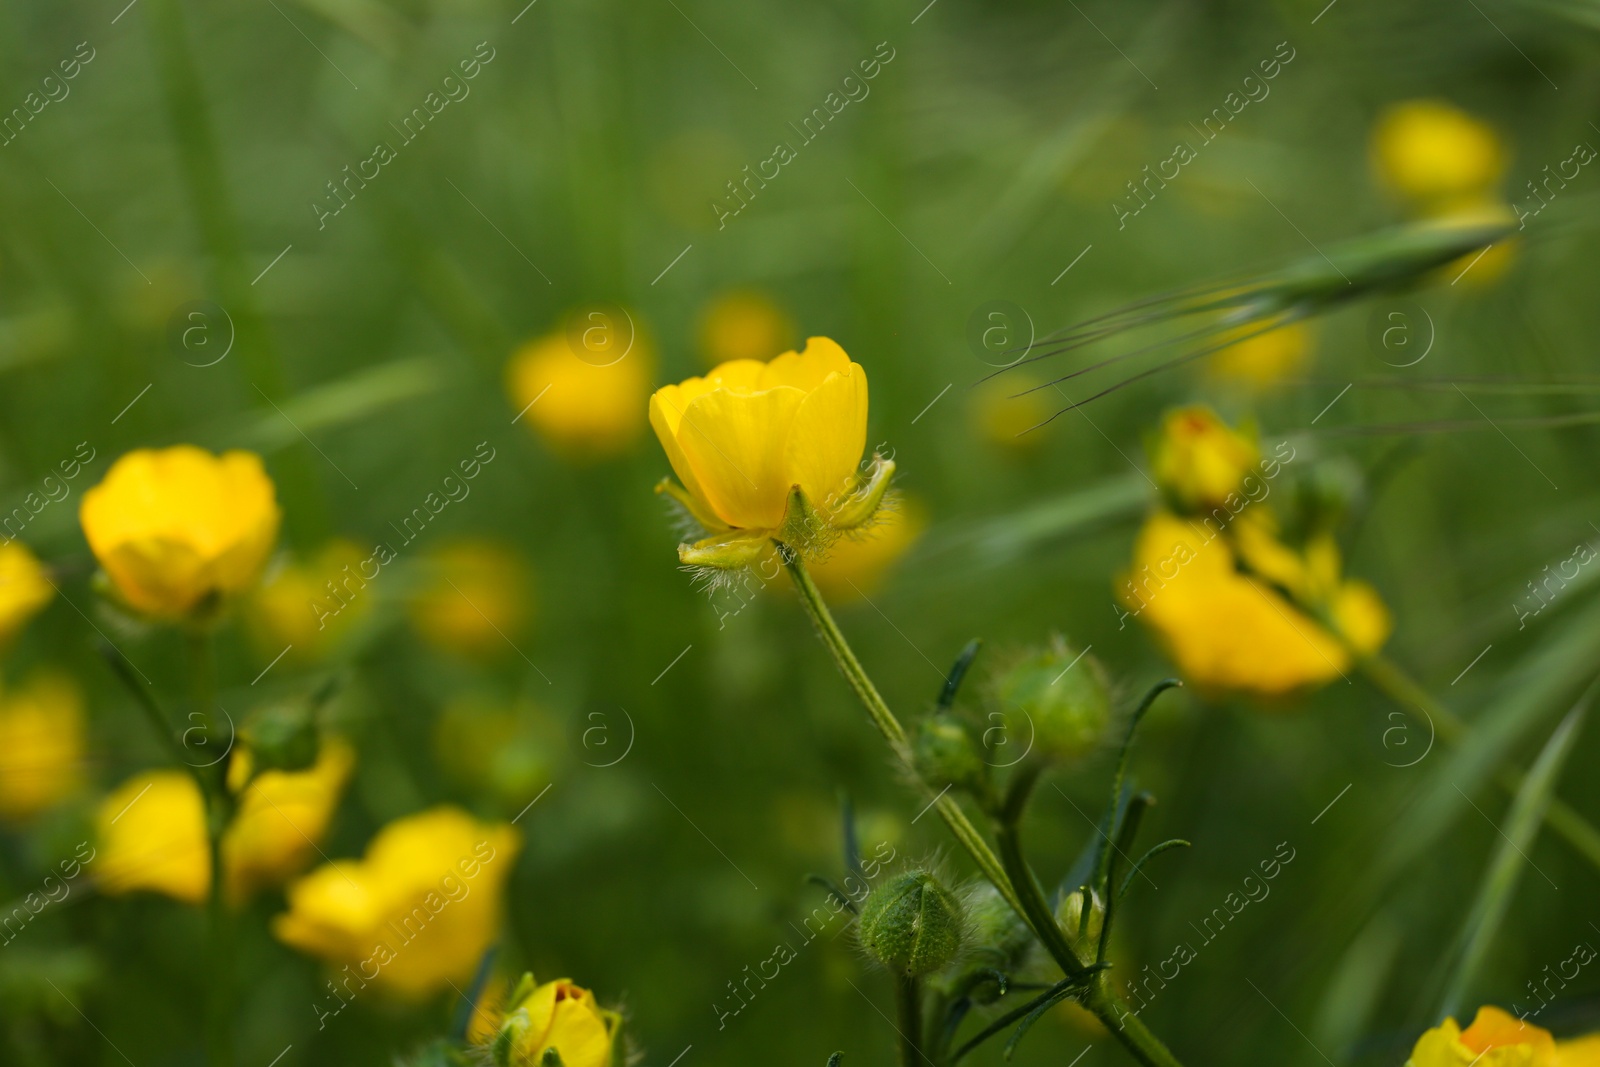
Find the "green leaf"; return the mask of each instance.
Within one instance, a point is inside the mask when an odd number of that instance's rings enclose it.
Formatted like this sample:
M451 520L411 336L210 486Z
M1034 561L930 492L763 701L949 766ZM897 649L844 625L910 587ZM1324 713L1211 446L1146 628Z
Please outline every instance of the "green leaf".
M1533 865L1528 856L1561 774L1599 683L1591 686L1550 736L1539 757L1514 798L1503 827L1497 827L1502 841L1485 874L1451 956L1456 962L1439 1006L1438 1017L1458 1013L1464 996L1482 964L1508 910L1526 864Z

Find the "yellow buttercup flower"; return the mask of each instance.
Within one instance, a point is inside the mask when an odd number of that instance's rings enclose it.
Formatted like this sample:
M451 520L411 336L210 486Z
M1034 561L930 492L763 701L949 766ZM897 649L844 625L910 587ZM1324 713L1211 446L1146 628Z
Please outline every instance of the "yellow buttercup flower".
M920 506L909 500L900 500L896 506L883 509L875 522L861 530L834 543L826 555L810 565L811 576L823 594L831 599L846 601L872 595L882 583L895 562L909 550L920 537L926 526L925 514Z
M275 541L281 517L273 486L256 454L235 450L218 457L195 446L182 445L160 450L138 450L122 456L112 466L104 480L85 494L79 516L90 547L121 598L133 609L156 618L173 619L214 608L217 602L245 590L256 581Z
M146 889L195 905L205 900L211 883L204 800L193 778L185 771L163 770L134 776L107 796L97 810L96 821L100 848L95 870L101 890L113 896Z
M15 539L0 544L0 649L8 644L28 621L46 605L55 591L42 565L28 548Z
M1023 372L1013 371L980 383L973 390L971 413L972 423L979 436L990 444L1009 451L1021 453L1036 450L1047 438L1042 425L1065 401L1052 390L1035 388L1042 382Z
M18 688L0 691L0 819L26 820L70 797L81 785L84 742L84 703L82 693L72 681L57 673L40 673Z
M302 771L266 770L251 778L253 758L247 746L236 751L229 767L229 786L237 792L243 786L236 813L225 834L223 846L230 896L238 900L263 887L279 884L304 869L317 854L318 842L324 838L355 762L355 752L348 742L336 737L323 738L314 765Z
M579 457L605 457L625 451L643 431L642 404L649 391L654 361L649 345L630 325L610 322L611 316L599 312L605 322L576 321L571 327L528 342L515 352L507 366L508 393L521 418L555 449Z
M1243 479L1260 462L1260 453L1254 440L1229 427L1207 407L1192 406L1168 411L1152 451L1154 477L1168 497L1184 510L1208 510L1224 505L1230 496L1236 496Z
M1592 1034L1557 1043L1557 1054L1560 1067L1600 1067L1600 1034Z
M792 343L794 324L776 303L764 294L752 291L734 291L718 297L705 309L700 322L700 344L708 364L714 366L737 360L763 360Z
M1539 1027L1522 1021L1496 1007L1485 1006L1480 1008L1470 1027L1463 1031L1454 1018L1448 1018L1439 1026L1425 1032L1417 1042L1408 1061L1409 1067L1569 1067L1549 1032Z
M495 1067L539 1067L547 1050L556 1050L564 1067L611 1067L616 1033L622 1020L619 1014L599 1007L592 992L562 978L536 986L532 974L526 974L508 999L498 1030L489 1040L487 1050Z
M771 538L780 538L803 550L867 521L879 506L894 466L881 459L864 486L857 469L866 445L868 394L866 374L832 339L813 337L802 352L788 352L765 364L748 359L721 364L705 376L660 388L650 399L650 421L683 487L663 482L659 490L669 492L711 536L695 544L679 546L684 563L713 566L743 566L763 557Z
M1258 389L1273 385L1302 369L1308 361L1312 348L1312 334L1308 325L1302 322L1292 322L1264 332L1259 325L1241 329L1242 339L1210 356L1206 368L1213 377L1234 381Z
M531 615L530 581L526 565L514 552L504 546L485 540L460 540L434 549L425 559L421 586L410 598L409 612L412 623L425 640L444 650L472 658L514 650L511 644Z
M360 588L364 580L359 568L369 555L348 539L333 539L307 560L289 560L271 568L246 605L246 613L259 653L269 659L290 648L289 658L314 659L332 652L371 612L373 596L348 596L350 588ZM328 589L330 581L339 595L337 599Z
M1393 192L1418 204L1484 194L1499 182L1508 164L1507 151L1490 125L1445 101L1424 99L1396 103L1384 111L1373 128L1370 151L1373 165L1380 181Z
M521 840L510 824L482 824L458 808L442 806L392 821L376 834L361 860L336 860L313 871L287 888L289 910L275 918L272 929L283 942L360 975L361 981L407 999L417 1000L470 978L499 931L504 887Z
M1118 594L1127 610L1155 632L1187 680L1204 689L1278 697L1340 677L1350 666L1351 655L1345 644L1281 593L1278 585L1325 612L1350 646L1362 654L1378 649L1391 629L1388 613L1377 594L1363 582L1339 580L1332 542L1320 541L1300 556L1278 542L1246 512L1237 518L1226 536L1208 524L1162 511L1152 515L1137 539L1132 570L1118 581ZM1240 572L1242 560L1261 578Z

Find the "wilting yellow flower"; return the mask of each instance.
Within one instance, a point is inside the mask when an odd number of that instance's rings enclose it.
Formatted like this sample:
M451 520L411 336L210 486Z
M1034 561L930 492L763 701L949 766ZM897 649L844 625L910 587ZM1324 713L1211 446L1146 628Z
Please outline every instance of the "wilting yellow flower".
M834 542L827 555L811 564L810 573L820 590L831 599L850 600L872 595L881 584L892 566L920 537L926 526L926 518L921 507L908 500L900 500L896 506L883 509L874 523L851 535Z
M489 1039L488 1050L495 1067L538 1067L547 1049L557 1050L564 1067L611 1067L614 1038L621 1021L620 1014L599 1007L592 992L562 978L536 986L532 975L526 973L508 1000L498 1031Z
M162 770L134 776L107 796L98 808L96 820L100 849L95 868L101 890L113 896L146 889L195 905L206 899L210 884L210 866L204 800L194 780L186 771Z
M650 399L650 421L683 488L664 481L659 489L670 493L712 535L694 545L679 546L681 561L713 566L743 566L763 556L773 536L800 543L862 525L877 509L892 472L892 462L880 460L865 487L857 469L865 447L868 398L866 373L832 339L813 337L802 352L788 352L767 363L744 359L719 365L707 375L660 388ZM793 489L800 490L799 508L790 507Z
M270 658L290 647L292 658L308 659L326 654L371 613L372 596L344 598L349 588L359 588L365 581L358 568L369 555L349 540L335 539L326 543L314 556L304 561L287 561L269 570L258 589L250 597L247 608L251 631L261 654ZM341 595L336 599L327 588L331 581ZM330 604L340 607L338 611L317 609ZM354 574L354 586L344 585Z
M1569 1067L1566 1059L1560 1054L1550 1033L1542 1028L1522 1021L1496 1007L1486 1006L1480 1008L1471 1026L1463 1031L1454 1018L1448 1018L1439 1026L1425 1032L1417 1042L1408 1061L1409 1067L1511 1067Z
M1132 570L1118 581L1118 594L1126 608L1154 631L1187 679L1203 689L1279 696L1332 680L1350 668L1351 656L1344 643L1274 588L1280 585L1328 615L1349 645L1362 654L1378 649L1391 629L1388 613L1377 594L1363 582L1338 580L1338 557L1330 542L1318 541L1302 556L1281 545L1246 512L1224 533L1208 522L1159 511L1151 516L1136 542ZM1239 572L1241 558L1262 578Z
M794 324L776 303L763 293L752 291L734 291L720 296L709 304L702 315L700 326L700 344L708 364L714 366L737 360L764 360L793 342Z
M422 636L435 646L465 656L480 656L507 651L530 615L529 577L526 566L516 554L502 545L482 540L460 540L434 549L425 559L421 587L410 597L409 612L413 624Z
M1418 203L1455 199L1488 191L1500 180L1507 166L1507 154L1496 132L1487 123L1444 101L1423 99L1396 103L1385 110L1374 127L1370 148L1373 166L1381 182L1395 193Z
M287 888L289 910L274 919L273 930L283 942L339 967L348 965L365 980L406 999L420 999L453 983L468 982L499 929L504 885L521 841L510 824L482 824L458 808L442 806L393 821L378 832L361 860L338 860L318 868Z
M506 367L509 397L525 421L553 447L570 455L597 457L619 454L635 441L643 428L642 408L653 374L654 357L646 341L630 325L610 322L610 316L599 312L607 321L591 324L578 320L571 327L528 342L515 352Z
M55 591L46 574L44 568L28 548L15 539L0 544L0 649L8 644L27 622L46 605Z
M1215 377L1237 381L1254 388L1262 388L1275 384L1304 367L1312 350L1312 336L1310 328L1304 322L1292 322L1261 333L1259 325L1247 327L1240 331L1244 338L1208 357L1207 370Z
M442 768L458 784L489 795L516 810L531 799L550 782L561 748L559 732L550 715L529 703L508 704L472 694L452 699L441 713L434 730L434 750ZM583 737L587 760L600 763L627 746L621 722L613 733L604 722L590 724Z
M974 386L971 410L972 423L979 436L990 444L1012 451L1023 452L1035 450L1047 439L1042 423L1067 402L1052 390L1035 388L1042 382L1021 372L1009 372Z
M1236 495L1244 478L1260 461L1260 453L1254 440L1228 426L1207 407L1192 406L1168 411L1152 450L1152 462L1155 478L1169 498L1185 510L1207 510L1223 505L1230 495Z
M355 762L355 750L341 738L324 737L314 765L302 771L265 770L251 779L253 758L247 746L236 751L229 767L229 786L236 791L247 781L239 798L237 811L225 834L223 846L230 896L239 899L262 887L279 884L305 868L315 855L330 823Z
M213 607L218 600L242 592L256 581L276 538L280 517L273 486L256 455L238 450L217 456L193 446L182 445L160 450L135 450L116 460L104 480L85 494L79 516L90 547L123 600L131 607L152 617L172 619Z
M67 798L81 785L84 738L84 704L81 690L64 675L40 673L18 688L0 691L0 817L10 820L28 819Z

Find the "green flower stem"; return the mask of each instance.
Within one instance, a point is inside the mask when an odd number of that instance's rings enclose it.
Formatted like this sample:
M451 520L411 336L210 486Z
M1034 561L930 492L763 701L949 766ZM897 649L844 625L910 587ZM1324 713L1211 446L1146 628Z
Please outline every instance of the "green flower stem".
M899 1056L901 1067L920 1067L926 1057L921 1048L922 1035L921 984L917 978L903 975L895 975L897 1015L897 1027L900 1037Z
M1015 882L974 825L950 796L941 794L934 802L942 818L985 875L1042 940L1065 970L1071 962L1077 969L1067 974L1082 974L1086 969L1066 942L1022 856L1014 826L1001 832L1001 847L1012 859ZM798 555L780 546L801 602L827 649L896 755L908 769L914 770L909 744L904 729L883 700L855 656ZM1148 1067L1182 1067L1178 1060L1116 995L1103 971L1096 974L1080 998L1084 1006L1098 1017L1139 1062Z
M908 770L915 772L911 749L904 729L887 705L860 664L834 619L800 558L784 546L780 547L800 600L824 644L832 655L838 667L896 756ZM942 792L933 802L941 817L984 874L1019 914L1025 915L1024 909L1001 864L983 837L954 799Z
M1087 969L1071 945L1052 912L1036 879L1023 854L1020 835L1020 819L1028 798L1043 768L1039 761L1029 760L1019 768L1008 789L1005 802L996 820L996 829L1001 861L1020 899L1024 916L1050 954L1068 977L1079 978L1087 974Z
M235 803L226 783L228 759L219 757L214 763L196 769L205 800L210 878L207 906L207 940L206 951L208 979L205 1036L208 1063L215 1067L228 1067L233 1063L232 1016L233 918L226 899L226 872L223 853L223 839L234 814ZM194 711L208 747L219 739L213 712L215 705L215 665L209 630L197 625L186 634ZM185 762L189 764L193 754L185 752Z
M1394 663L1379 653L1356 657L1365 678L1408 713L1421 708L1432 721L1439 739L1450 745L1458 744L1470 730L1469 726ZM1545 814L1545 823L1594 866L1600 869L1600 831L1584 816L1558 798L1551 796ZM1495 774L1495 782L1510 796L1518 795L1526 773L1518 766L1501 767Z

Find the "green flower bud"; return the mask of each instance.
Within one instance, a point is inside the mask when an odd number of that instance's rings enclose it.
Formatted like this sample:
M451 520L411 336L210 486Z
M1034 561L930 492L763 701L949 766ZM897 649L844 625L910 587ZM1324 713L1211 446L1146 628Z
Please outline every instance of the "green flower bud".
M914 752L917 768L927 782L937 788L949 785L972 791L980 791L986 783L986 766L979 756L970 731L960 718L947 712L935 712L921 722L915 742Z
M962 906L954 894L926 871L910 871L897 875L873 890L864 904L858 924L858 938L873 957L895 972L913 978L944 967L958 954L963 938L965 918Z
M1064 897L1056 908L1056 918L1072 945L1082 955L1097 951L1104 920L1104 907L1097 893L1089 890L1089 915L1084 914L1085 891L1081 889Z
M1001 676L996 692L1005 712L1022 712L1032 724L1035 751L1047 757L1070 760L1084 756L1100 742L1111 720L1109 687L1103 667L1095 659L1072 648L1059 638L1053 638L1050 649L1029 655Z
M252 753L256 774L267 770L302 771L315 764L319 749L319 739L311 707L304 701L290 701L263 707L253 713L241 732Z

